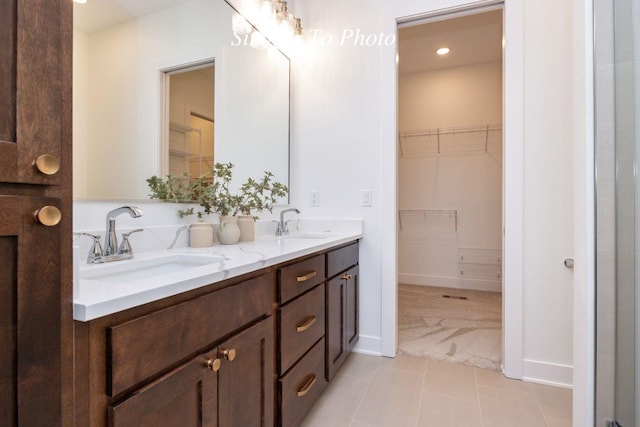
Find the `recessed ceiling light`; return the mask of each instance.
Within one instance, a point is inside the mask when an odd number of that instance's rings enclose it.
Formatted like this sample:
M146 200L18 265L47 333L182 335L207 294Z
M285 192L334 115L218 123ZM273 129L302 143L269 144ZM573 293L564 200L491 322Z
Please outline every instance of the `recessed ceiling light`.
M86 0L73 0L73 2L80 4L84 4L88 1Z
M451 50L447 47L443 47L441 48L440 48L435 52L439 55L445 55L449 53L450 51Z

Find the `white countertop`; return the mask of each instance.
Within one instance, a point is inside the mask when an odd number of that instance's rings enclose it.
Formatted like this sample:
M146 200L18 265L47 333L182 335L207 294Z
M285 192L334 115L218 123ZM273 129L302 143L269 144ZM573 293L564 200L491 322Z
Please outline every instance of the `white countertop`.
M125 260L107 264L93 265L82 264L79 268L80 275L97 271L111 264L127 265L123 263L139 262L177 254L219 255L218 261L177 272L172 272L150 278L110 283L98 282L88 279L79 279L73 307L74 320L87 321L171 296L287 261L356 240L362 237L362 229L349 231L336 231L299 236L293 235L284 237L266 236L257 237L255 241L233 245L217 245L207 248L181 248L144 252L135 255L134 260Z

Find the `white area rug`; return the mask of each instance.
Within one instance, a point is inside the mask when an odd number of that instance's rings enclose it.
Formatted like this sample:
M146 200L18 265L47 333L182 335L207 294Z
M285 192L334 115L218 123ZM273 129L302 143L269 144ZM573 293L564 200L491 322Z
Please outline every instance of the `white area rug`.
M492 292L463 290L446 288L406 285L400 284L399 289L399 304L398 311L399 331L398 335L399 353L407 355L483 368L499 370L501 365L502 343L502 297L500 293Z

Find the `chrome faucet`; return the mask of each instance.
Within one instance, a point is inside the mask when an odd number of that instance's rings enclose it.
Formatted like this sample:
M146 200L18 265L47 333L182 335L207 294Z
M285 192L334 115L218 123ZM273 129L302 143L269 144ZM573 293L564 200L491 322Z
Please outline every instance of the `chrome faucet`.
M119 214L128 213L133 218L137 218L143 215L142 211L138 208L134 206L123 206L107 213L106 218L106 229L104 249L104 256L118 255L118 247L117 238L115 230L116 218Z
M122 235L123 240L119 247L118 244L115 229L116 217L123 213L128 213L131 217L136 218L143 216L142 210L134 206L123 206L107 213L106 220L106 228L104 250L100 243L100 236L84 232L76 232L75 235L92 237L93 241L87 259L87 263L92 264L98 264L108 262L133 258L133 251L129 241L129 236L134 233L144 231L142 228L135 229Z
M288 212L294 212L298 214L301 212L296 208L290 208L288 209L282 210L280 213L280 220L277 225L276 234L276 236L281 236L288 235L289 233L288 226L288 222L284 222L284 214Z

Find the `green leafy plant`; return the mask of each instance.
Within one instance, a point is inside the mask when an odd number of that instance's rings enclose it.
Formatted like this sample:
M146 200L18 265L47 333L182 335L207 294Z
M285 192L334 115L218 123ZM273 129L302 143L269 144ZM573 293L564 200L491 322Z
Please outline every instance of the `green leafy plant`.
M186 173L181 177L176 176L169 174L164 180L156 176L149 177L146 181L150 189L150 198L179 203L185 203L194 201L189 175Z
M185 181L169 175L165 181L155 176L146 180L151 190L150 198L174 201L199 203L203 210L197 211L193 208L183 209L178 212L181 217L196 214L200 220L206 215L216 213L222 216L250 215L254 212L267 211L271 212L274 204L281 198L288 194L287 186L274 180L274 174L266 170L261 179L248 178L246 182L241 185L239 192L234 193L229 189L233 176L233 163L216 163L210 172L193 181Z

